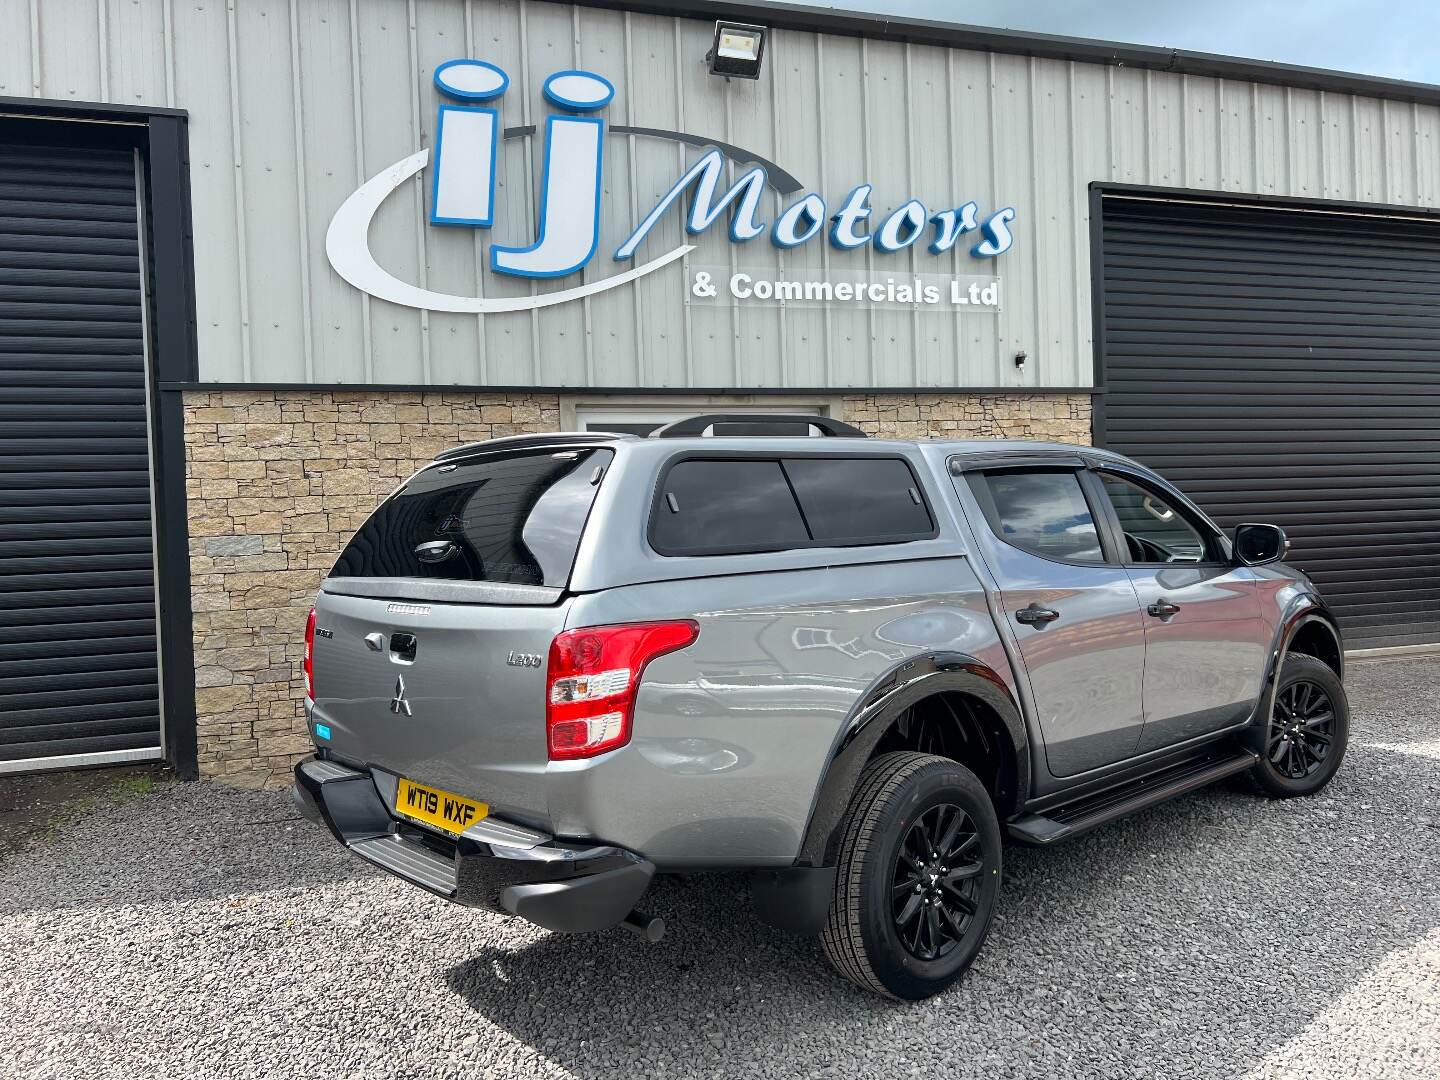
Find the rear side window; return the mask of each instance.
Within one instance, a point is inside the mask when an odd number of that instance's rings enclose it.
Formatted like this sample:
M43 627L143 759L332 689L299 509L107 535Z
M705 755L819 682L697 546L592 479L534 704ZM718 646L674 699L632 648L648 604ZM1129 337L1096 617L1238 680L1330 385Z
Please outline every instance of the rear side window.
M815 539L835 543L888 543L933 535L933 524L907 462L897 459L786 459L783 464L799 502L803 515Z
M673 465L666 474L661 497L654 519L654 545L663 554L684 555L717 554L780 549L805 543L810 539L793 494L778 460L686 460Z
M1098 530L1076 473L1072 471L1028 471L1006 470L987 474L975 474L971 482L994 530L1010 544L1039 555L1058 560L1097 563L1104 561Z
M421 578L563 587L567 583L600 475L614 457L610 449L599 448L562 451L547 450L486 457L479 461L431 467L421 472L377 510L347 545L330 574L335 577Z
M900 459L823 457L818 458L682 460L666 471L653 513L652 544L663 555L713 555L782 550L801 547L893 543L934 537L934 523L909 465Z

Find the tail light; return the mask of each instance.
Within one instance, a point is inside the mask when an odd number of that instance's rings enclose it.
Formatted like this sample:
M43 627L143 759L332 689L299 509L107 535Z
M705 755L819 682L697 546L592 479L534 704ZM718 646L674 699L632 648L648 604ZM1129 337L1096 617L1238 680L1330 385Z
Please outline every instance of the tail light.
M692 620L592 627L564 632L553 640L548 655L546 722L550 761L589 758L626 744L630 740L635 696L646 664L660 656L686 647L695 641L700 627Z
M302 663L306 699L310 701L314 700L313 654L316 623L316 610L312 607L309 612L305 630L303 662Z

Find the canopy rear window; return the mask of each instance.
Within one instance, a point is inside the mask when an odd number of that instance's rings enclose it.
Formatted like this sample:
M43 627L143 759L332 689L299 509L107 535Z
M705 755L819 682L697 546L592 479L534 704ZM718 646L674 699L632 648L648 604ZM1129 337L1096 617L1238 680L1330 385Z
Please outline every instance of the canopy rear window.
M415 578L565 587L601 476L614 455L606 448L582 448L558 451L545 449L490 456L474 461L433 466L421 472L377 510L350 541L331 571L331 577Z

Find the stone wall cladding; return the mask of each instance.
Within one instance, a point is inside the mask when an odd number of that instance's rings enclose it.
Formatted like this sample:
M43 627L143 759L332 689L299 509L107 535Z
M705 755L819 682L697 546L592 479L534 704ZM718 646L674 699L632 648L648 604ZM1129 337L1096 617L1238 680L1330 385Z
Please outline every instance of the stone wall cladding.
M288 781L291 764L310 749L302 713L303 684L300 666L306 615L316 589L350 535L394 487L446 447L493 437L559 429L559 405L557 396L460 393L337 393L314 391L189 392L185 396L188 507L200 772L246 786L279 786Z
M303 684L300 667L305 617L319 583L354 530L399 482L449 446L505 435L559 430L559 400L554 394L516 395L451 392L198 391L185 394L188 502L200 773L246 787L288 784L292 764L310 748L301 707ZM854 395L844 396L844 419L877 436L904 438L1038 438L1079 443L1089 442L1089 395Z
M969 395L920 393L900 395L866 394L843 397L844 419L873 436L902 439L959 439L982 438L1031 439L1089 445L1091 441L1092 403L1089 393L1049 394L985 394Z

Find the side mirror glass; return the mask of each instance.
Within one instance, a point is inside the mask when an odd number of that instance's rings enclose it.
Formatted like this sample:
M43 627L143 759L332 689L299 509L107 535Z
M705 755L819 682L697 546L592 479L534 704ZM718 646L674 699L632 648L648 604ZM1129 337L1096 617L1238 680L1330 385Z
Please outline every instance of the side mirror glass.
M1235 557L1240 564L1248 566L1259 566L1279 561L1288 552L1289 542L1283 530L1278 526L1256 523L1246 523L1235 526L1233 546Z

